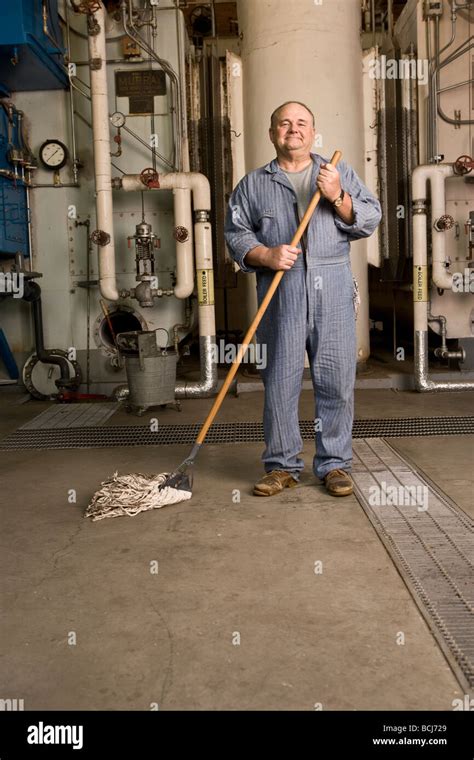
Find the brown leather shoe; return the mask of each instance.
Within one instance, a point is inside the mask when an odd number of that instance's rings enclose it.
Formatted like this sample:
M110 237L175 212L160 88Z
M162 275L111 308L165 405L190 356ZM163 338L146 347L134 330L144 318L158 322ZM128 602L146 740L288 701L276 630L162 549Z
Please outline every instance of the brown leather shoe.
M276 470L266 474L259 482L254 485L253 495L260 496L271 496L276 494L287 488L291 488L296 486L297 482L289 472Z
M350 495L353 491L353 482L348 472L341 469L335 469L327 473L324 479L324 483L329 494L333 496L345 496Z

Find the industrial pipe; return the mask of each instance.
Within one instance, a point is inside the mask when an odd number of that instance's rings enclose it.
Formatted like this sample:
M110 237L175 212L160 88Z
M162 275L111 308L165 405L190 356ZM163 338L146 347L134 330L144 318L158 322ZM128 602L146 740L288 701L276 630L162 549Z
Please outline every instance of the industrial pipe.
M192 294L194 287L193 233L192 222L191 199L191 190L183 188L173 188L174 210L174 235L176 242L176 284L174 288L174 295L181 300L187 298Z
M414 371L415 389L420 392L435 391L433 392L449 391L474 390L474 382L465 381L459 382L434 381L429 378L428 345L429 289L426 214L426 182L428 177L433 178L432 186L433 219L440 209L439 202L441 179L442 181L442 193L444 198L444 181L447 176L453 176L451 166L442 165L418 166L412 174L413 222L413 268L414 330ZM445 259L444 243L436 249L439 276L441 263L440 251ZM452 276L444 271L445 277L449 279L449 283L438 287L451 287ZM433 240L433 270L435 252ZM439 281L446 283L448 280L440 277Z
M442 344L441 346L436 348L434 352L436 356L444 360L455 359L462 361L465 361L465 351L463 348L455 350L448 349L447 344L447 318L443 315L433 315L429 312L428 317L428 323L433 322L438 322L440 329L440 333Z
M60 368L60 377L54 382L59 389L76 387L75 380L70 378L69 363L64 357L55 355L46 349L44 345L43 320L42 311L41 288L37 282L26 280L22 299L31 304L32 308L35 338L35 349L39 362L56 365Z
M111 173L107 73L106 60L106 11L101 1L100 8L88 17L88 33L90 64L92 122L96 197L97 230L93 234L93 241L98 244L99 258L99 285L102 296L111 301L117 301L119 297L116 280Z
M151 58L157 62L169 77L171 84L171 93L173 117L174 153L174 164L180 169L184 168L182 165L182 134L186 132L186 127L184 126L182 108L182 98L178 76L168 61L158 56L152 46L148 44L144 38L140 35L133 21L133 11L132 0L121 0L122 25L126 34ZM128 13L128 24L127 21L127 11Z
M444 230L439 231L434 228L434 223L446 213L445 184L446 178L455 176L452 164L431 164L416 167L412 175L412 196L414 204L418 204L418 208L426 207L424 213L415 214L413 221L414 247L426 247L427 228L426 221L427 182L430 181L431 191L432 253L432 278L435 285L440 288L447 289L452 289L452 274L446 270L446 240Z
M210 184L207 178L202 174L189 172L174 172L158 176L148 184L144 184L141 175L125 175L114 181L115 185L126 191L173 190L187 190L192 192L194 215L194 232L196 267L198 283L198 302L201 380L197 382L181 382L176 385L175 394L177 398L198 398L212 396L217 388L217 364L215 360L213 348L216 340L212 246L212 233L209 218L211 206Z

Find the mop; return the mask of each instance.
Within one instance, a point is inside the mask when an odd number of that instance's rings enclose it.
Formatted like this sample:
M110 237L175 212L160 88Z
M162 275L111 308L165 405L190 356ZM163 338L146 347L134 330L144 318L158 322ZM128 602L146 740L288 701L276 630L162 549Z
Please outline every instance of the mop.
M285 272L279 269L275 274L271 284L241 345L210 411L197 437L189 456L171 473L164 473L157 475L132 474L120 476L116 472L113 477L103 482L86 509L84 517L91 517L93 521L125 515L133 516L145 511L191 499L192 493L192 473L188 472L192 468L209 429L221 405L248 347L267 308ZM321 194L318 189L312 199L290 245L297 246L321 198ZM335 151L330 163L335 167L341 158L341 151Z

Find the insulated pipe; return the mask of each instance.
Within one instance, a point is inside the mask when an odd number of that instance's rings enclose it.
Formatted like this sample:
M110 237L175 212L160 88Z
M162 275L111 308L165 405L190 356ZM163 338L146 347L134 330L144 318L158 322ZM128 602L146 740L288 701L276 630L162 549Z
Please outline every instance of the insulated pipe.
M174 208L174 220L175 224L174 235L176 242L176 270L177 280L174 290L174 295L178 298L183 299L187 298L192 294L194 287L193 235L191 205L191 193L190 189L178 188L173 188Z
M60 377L55 382L58 389L75 387L74 381L70 379L69 364L65 357L54 355L51 351L46 349L44 344L41 288L37 282L26 280L23 299L32 305L35 340L35 351L40 362L49 364L58 365L60 372Z
M126 191L144 191L148 189L166 189L173 190L174 188L191 189L193 196L193 201L194 211L204 210L209 212L211 207L211 198L209 181L203 174L191 172L173 172L165 174L160 174L159 177L157 187L148 188L141 180L141 175L137 174L125 175L119 178L119 186Z
M433 170L443 169L443 165L431 166L418 166L412 174L413 220L413 265L414 333L415 389L420 392L432 391L436 392L449 391L474 390L474 382L456 382L434 381L429 379L428 341L429 294L426 212L426 180ZM434 186L439 188L435 180ZM443 194L444 192L444 177L443 179ZM438 175L443 176L442 170Z
M106 11L101 1L99 9L88 18L88 35L90 67L92 120L96 196L97 238L99 253L99 280L100 292L105 299L116 302L119 297L116 280L111 173L108 96L106 54Z
M198 398L211 396L216 392L218 380L217 364L213 357L216 338L212 244L212 234L209 216L211 205L210 187L208 179L203 174L187 172L160 174L157 181L149 186L144 185L139 175L123 175L117 183L124 191L169 190L187 190L192 192L194 213L194 236L198 291L198 301L201 379L197 382L178 382L174 393L177 398Z
M173 191L174 199L174 210L175 232L177 227L184 227L189 232L189 240L183 243L176 240L177 282L173 292L175 296L182 299L188 297L193 292L194 284L193 241L191 207L191 191L193 195L194 212L199 211L209 212L211 204L209 182L204 175L196 173L170 173L159 176L159 189L168 189ZM125 175L119 179L121 188L126 191L143 191L149 189L143 183L139 175ZM200 244L196 237L196 247ZM199 222L195 224L200 226L204 222ZM200 254L196 250L196 258Z
M430 181L431 191L431 220L432 224L446 213L445 188L446 178L455 176L452 164L435 164L418 166L412 174L412 193L413 203L426 203L427 195L427 182ZM433 232L432 237L432 280L438 288L451 289L452 285L452 274L446 271L446 240L444 231L436 231L432 225ZM427 231L425 214L414 215L414 235L418 236L414 244L426 248Z

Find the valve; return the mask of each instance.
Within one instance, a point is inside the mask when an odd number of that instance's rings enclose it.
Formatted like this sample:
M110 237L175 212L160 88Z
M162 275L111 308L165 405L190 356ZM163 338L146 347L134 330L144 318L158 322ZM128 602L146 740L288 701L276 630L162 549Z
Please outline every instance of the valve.
M141 182L148 188L154 187L155 188L159 188L159 177L158 173L153 168L149 167L150 168L146 168L141 172L140 177Z
M454 162L453 166L453 170L456 175L461 176L465 175L471 172L474 167L474 161L471 157L466 155L462 155Z
M189 238L189 232L187 228L183 226L176 226L173 231L173 235L176 241L182 243L186 242Z
M439 232L447 231L453 228L455 223L454 219L451 215L445 214L440 217L436 220L434 224L434 228Z
M103 247L109 244L111 239L111 235L102 230L96 230L91 233L90 238L91 242L96 245Z
M101 9L101 3L97 0L82 0L78 4L74 6L76 11L77 12L85 14L91 14L95 13Z

